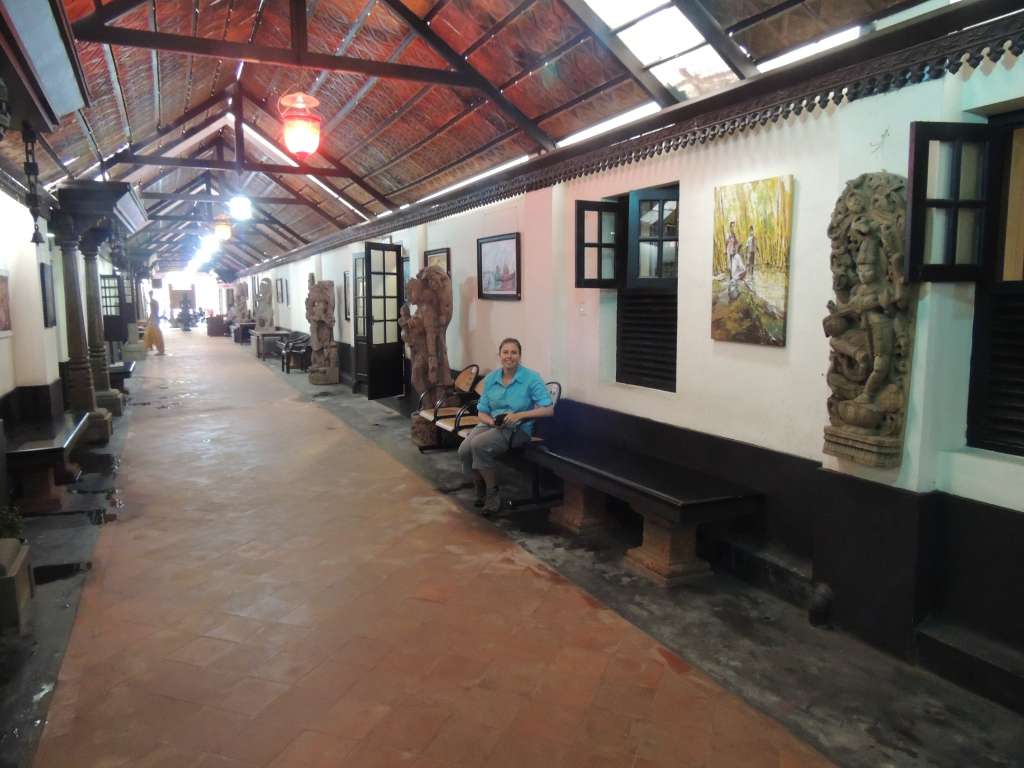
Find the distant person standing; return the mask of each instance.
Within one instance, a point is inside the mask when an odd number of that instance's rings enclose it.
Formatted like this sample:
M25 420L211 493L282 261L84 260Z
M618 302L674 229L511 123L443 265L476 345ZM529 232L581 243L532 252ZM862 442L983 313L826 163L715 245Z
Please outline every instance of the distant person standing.
M150 307L149 320L144 335L144 341L147 351L154 348L157 350L157 355L165 355L165 350L164 340L159 325L160 320L159 315L159 304L153 295L153 291L149 291Z

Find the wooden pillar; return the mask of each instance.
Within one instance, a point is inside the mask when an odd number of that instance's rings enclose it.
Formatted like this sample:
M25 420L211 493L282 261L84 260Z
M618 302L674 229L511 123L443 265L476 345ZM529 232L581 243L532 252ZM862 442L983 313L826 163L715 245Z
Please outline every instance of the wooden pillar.
M115 417L123 414L123 401L121 393L111 389L108 363L105 346L102 309L100 295L100 281L98 267L98 251L101 244L106 240L110 233L108 228L93 227L85 232L80 241L80 247L85 261L86 317L86 324L88 332L88 354L98 406L108 410Z
M111 413L97 407L92 371L89 361L85 326L78 273L77 254L79 243L79 234L73 217L63 214L56 218L57 241L61 250L65 299L68 349L69 403L70 409L77 414L89 413L89 429L85 436L88 442L107 442L112 432Z

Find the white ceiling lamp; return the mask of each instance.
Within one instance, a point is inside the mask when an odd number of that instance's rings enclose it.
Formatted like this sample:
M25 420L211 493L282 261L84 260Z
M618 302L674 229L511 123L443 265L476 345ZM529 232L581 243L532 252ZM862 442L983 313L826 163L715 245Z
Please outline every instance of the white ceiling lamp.
M251 219L252 215L252 204L250 199L242 195L233 196L229 201L229 209L231 217L237 221L247 221Z

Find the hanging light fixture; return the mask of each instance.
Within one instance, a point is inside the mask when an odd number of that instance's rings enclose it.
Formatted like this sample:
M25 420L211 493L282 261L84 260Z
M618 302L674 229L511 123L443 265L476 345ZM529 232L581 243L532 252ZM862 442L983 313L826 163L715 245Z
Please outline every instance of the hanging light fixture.
M218 220L214 225L214 233L219 241L225 241L230 240L232 233L232 229L230 223L225 220Z
M301 160L303 160L318 149L320 138L321 118L312 112L319 104L319 100L310 95L300 92L285 95L279 99L278 106L284 124L283 137L285 145L290 152Z
M242 195L236 195L230 199L228 203L231 217L237 221L246 221L252 218L252 205L250 199Z

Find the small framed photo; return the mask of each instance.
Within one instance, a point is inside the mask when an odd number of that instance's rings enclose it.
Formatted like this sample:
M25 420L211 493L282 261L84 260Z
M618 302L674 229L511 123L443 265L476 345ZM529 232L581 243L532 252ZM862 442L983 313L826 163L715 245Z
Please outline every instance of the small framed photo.
M496 300L521 300L521 279L520 236L517 232L508 234L477 239L478 298Z
M284 280L284 290L285 304L290 307L290 297L289 282L286 277Z
M284 293L283 286L283 280L280 278L275 278L275 301L279 304L283 303L284 299L283 294Z
M53 327L57 325L55 298L54 293L52 265L48 263L40 263L40 276L43 304L43 311L44 327L47 328Z
M350 300L351 290L351 274L349 271L345 271L343 277L343 289L344 297L343 301L344 309L344 316L345 320L351 320Z
M451 259L449 247L430 250L424 252L424 267L438 266L445 270L448 275L451 276Z

